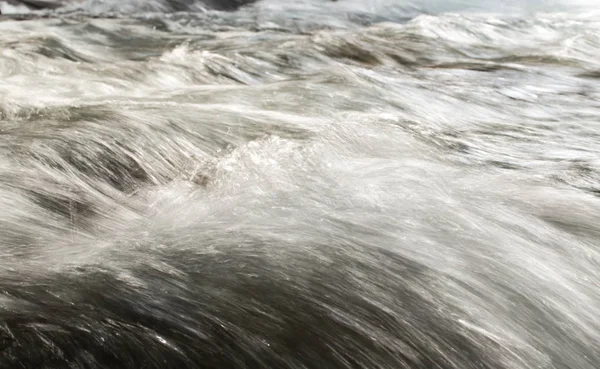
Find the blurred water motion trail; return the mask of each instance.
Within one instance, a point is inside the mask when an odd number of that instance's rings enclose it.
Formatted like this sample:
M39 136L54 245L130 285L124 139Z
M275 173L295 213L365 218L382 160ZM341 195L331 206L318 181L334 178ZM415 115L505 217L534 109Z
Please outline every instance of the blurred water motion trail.
M212 10L216 3L187 1L89 0L69 3L55 10L32 10L14 3L0 3L0 192L0 368L162 368L188 368L593 369L600 365L600 6L588 1L378 1L262 0L229 12Z

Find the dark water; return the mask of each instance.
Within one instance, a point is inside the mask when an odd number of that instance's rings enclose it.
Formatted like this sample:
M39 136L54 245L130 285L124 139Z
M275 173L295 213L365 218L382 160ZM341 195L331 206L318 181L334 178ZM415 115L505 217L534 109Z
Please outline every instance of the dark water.
M600 7L594 2L527 1L302 1L264 0L230 12L213 11L209 3L94 0L74 3L58 9L34 11L1 2L0 41L0 368L188 368L591 369L600 368Z

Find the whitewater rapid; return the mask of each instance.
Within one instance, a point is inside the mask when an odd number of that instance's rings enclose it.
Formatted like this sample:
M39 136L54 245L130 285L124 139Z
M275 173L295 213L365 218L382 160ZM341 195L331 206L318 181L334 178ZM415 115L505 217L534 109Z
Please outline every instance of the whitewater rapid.
M206 3L186 1L108 1L88 0L53 10L32 10L2 2L0 24L0 368L187 368L594 369L600 367L600 8L593 1L335 1L259 1L228 12L214 11Z

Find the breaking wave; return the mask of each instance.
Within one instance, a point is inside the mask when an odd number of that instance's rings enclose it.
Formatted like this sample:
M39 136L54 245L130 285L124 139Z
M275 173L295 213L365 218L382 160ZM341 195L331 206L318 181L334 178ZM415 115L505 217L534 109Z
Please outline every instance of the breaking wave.
M600 103L600 14L594 2L342 1L260 1L237 8L206 2L94 0L41 10L3 3L0 30L0 362L2 369L21 368L218 368L595 369L600 364L600 251Z

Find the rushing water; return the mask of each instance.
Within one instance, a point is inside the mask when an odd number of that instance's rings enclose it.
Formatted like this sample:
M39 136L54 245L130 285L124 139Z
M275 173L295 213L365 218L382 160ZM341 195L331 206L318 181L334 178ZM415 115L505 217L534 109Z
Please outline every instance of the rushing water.
M1 3L0 40L0 369L112 368L445 369L598 369L600 365L600 6L594 1L475 1L263 0L229 13L191 2L92 0L34 13L15 3Z

